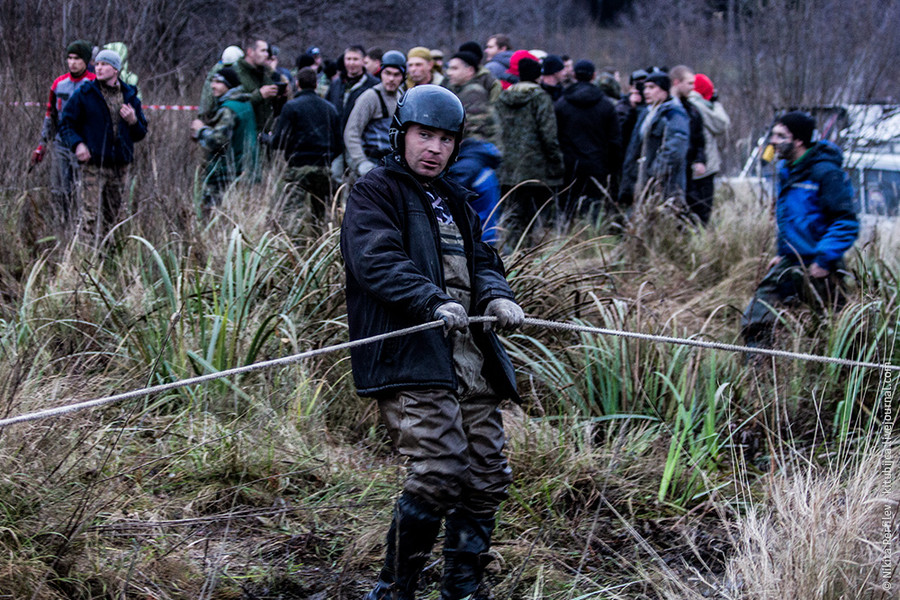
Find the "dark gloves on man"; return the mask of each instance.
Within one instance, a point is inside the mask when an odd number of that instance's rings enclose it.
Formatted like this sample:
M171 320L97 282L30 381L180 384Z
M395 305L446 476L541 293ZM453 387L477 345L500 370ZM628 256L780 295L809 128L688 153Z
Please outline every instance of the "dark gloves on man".
M486 316L498 318L495 322L486 322L484 325L485 331L490 330L492 325L496 325L498 329L509 330L513 330L519 327L523 324L525 318L525 314L522 308L514 301L503 298L495 298L488 303L485 312Z

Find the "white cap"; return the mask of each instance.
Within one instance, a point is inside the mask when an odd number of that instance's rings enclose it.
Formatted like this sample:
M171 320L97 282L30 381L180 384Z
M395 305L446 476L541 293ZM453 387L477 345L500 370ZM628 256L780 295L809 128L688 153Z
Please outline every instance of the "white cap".
M231 65L235 63L240 59L244 57L244 52L240 47L232 45L226 48L222 53L221 62L225 65Z

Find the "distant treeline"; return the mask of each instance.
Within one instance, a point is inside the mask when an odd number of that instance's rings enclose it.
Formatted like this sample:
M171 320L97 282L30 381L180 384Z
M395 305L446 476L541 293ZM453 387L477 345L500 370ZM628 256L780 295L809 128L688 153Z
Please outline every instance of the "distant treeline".
M226 47L258 34L281 47L283 65L292 66L297 55L313 44L333 59L349 44L402 49L422 45L451 52L466 40L484 42L491 33L508 33L516 48L539 48L617 68L625 78L635 67L687 65L713 79L733 119L731 148L725 150L731 169L771 118L774 107L815 105L893 99L900 77L894 63L900 52L900 2L877 0L582 0L525 3L518 0L443 0L437 4L408 0L297 0L262 3L245 0L133 0L105 4L83 0L6 0L0 4L0 96L21 99L43 98L51 81L65 69L63 48L69 40L82 38L97 42L123 41L130 48L129 67L140 76L142 94L162 103L196 99L205 74Z

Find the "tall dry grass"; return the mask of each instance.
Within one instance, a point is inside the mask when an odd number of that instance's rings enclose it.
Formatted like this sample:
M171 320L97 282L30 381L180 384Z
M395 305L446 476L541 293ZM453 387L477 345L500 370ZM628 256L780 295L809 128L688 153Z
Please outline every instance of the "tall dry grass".
M877 533L868 519L894 491L863 502L877 428L883 421L885 396L877 373L796 363L748 366L737 356L591 335L563 335L529 328L506 338L527 404L505 411L516 483L502 510L491 576L497 598L612 598L765 597L772 577L753 587L761 551L784 583L782 596L822 597L873 576ZM354 395L346 353L270 371L0 431L0 592L31 598L111 598L360 597L374 576L392 500L404 475L371 404ZM346 325L336 221L319 235L308 235L280 206L277 166L256 185L235 188L211 223L196 221L195 153L186 141L186 114L151 114L151 137L140 145L126 222L117 230L115 250L98 256L72 244L39 219L48 199L44 170L26 172L21 162L5 164L0 226L9 243L0 245L0 414L13 415L344 341ZM513 287L531 316L653 333L736 341L738 315L759 277L773 234L767 206L756 197L722 188L711 228L698 229L649 203L622 230L586 223L505 257ZM886 245L863 247L850 258L857 281L851 303L837 316L787 310L780 342L786 348L868 359L894 361L900 285L896 252ZM8 143L28 149L36 124L4 118L0 125ZM815 547L806 549L799 538L822 520ZM425 592L433 595L439 562L426 572Z

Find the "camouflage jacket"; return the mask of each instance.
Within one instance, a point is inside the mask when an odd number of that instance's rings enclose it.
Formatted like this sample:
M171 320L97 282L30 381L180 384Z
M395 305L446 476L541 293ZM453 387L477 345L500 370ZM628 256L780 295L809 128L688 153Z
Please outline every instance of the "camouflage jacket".
M245 172L255 171L257 159L257 139L255 118L249 100L249 95L234 87L218 99L218 109L208 120L205 127L198 131L197 140L207 153L206 177L208 183L223 184L232 181Z
M540 180L549 185L560 185L564 171L563 158L558 139L556 118L552 101L536 82L520 82L503 91L496 104L496 110L499 118L504 156L499 174L502 185L513 185L529 179Z
M499 139L496 114L494 108L489 101L489 92L478 82L473 79L461 86L452 85L445 79L445 86L458 96L464 107L466 118L464 137L472 137L499 146Z

